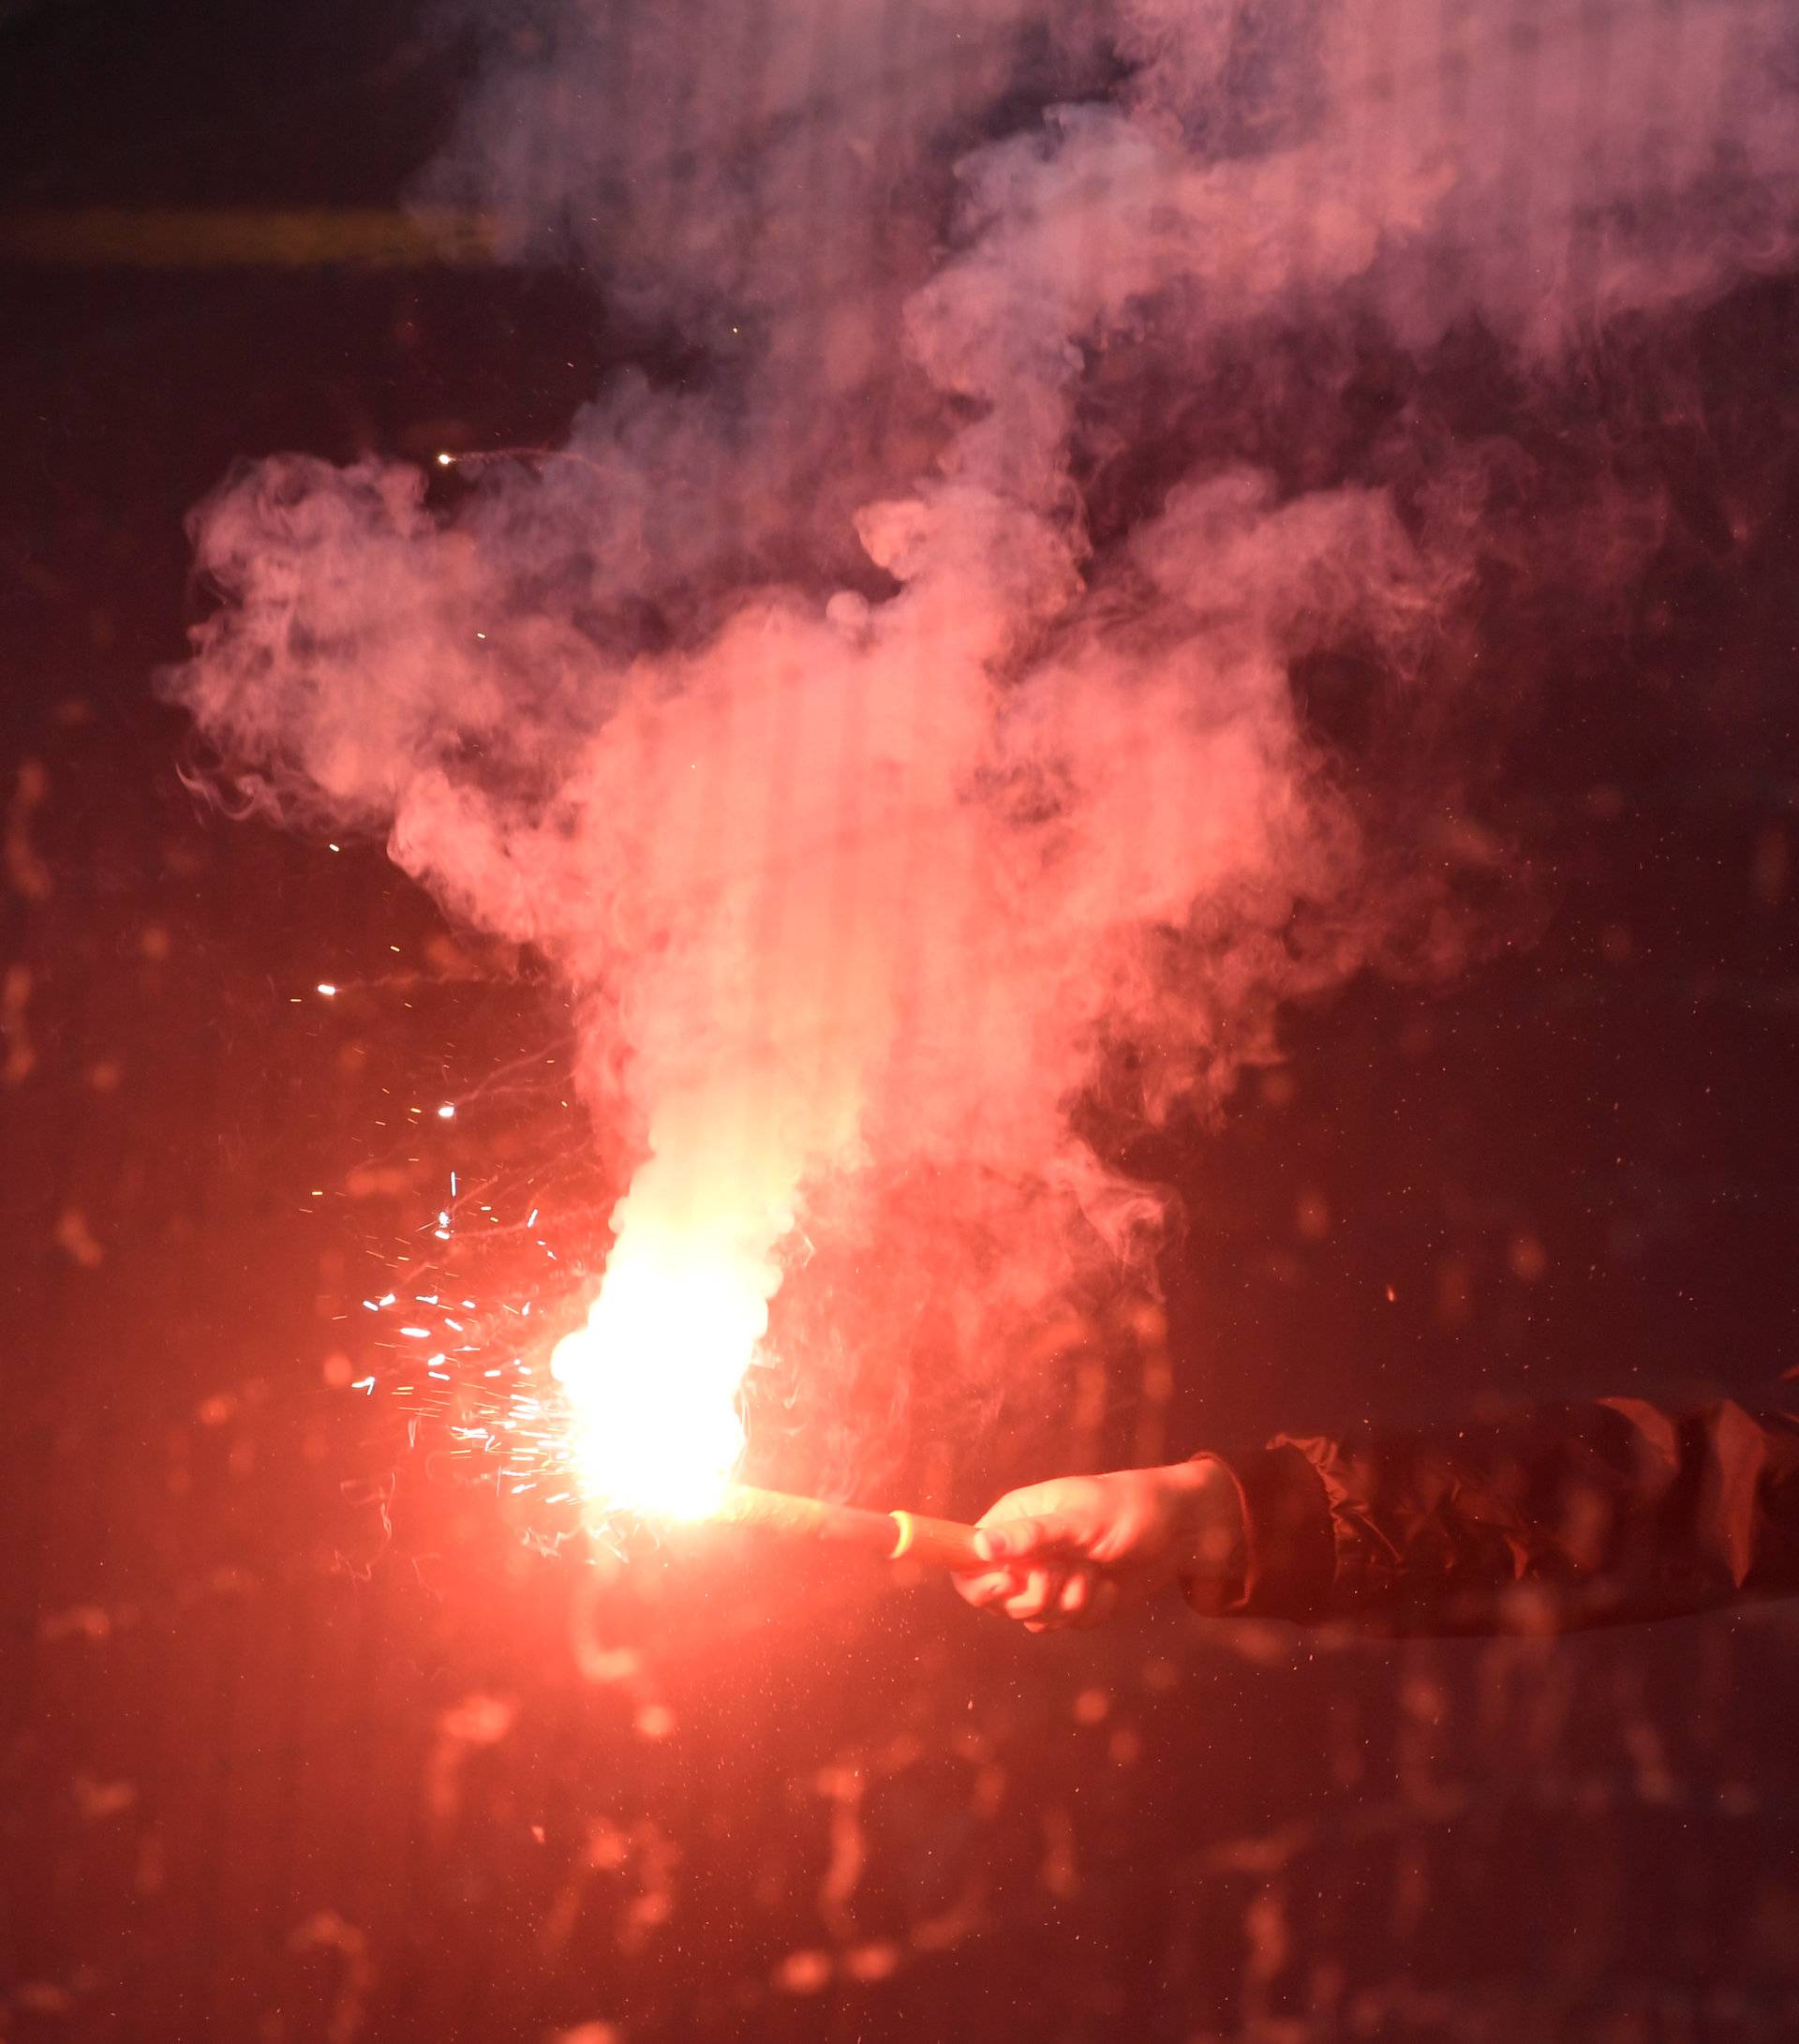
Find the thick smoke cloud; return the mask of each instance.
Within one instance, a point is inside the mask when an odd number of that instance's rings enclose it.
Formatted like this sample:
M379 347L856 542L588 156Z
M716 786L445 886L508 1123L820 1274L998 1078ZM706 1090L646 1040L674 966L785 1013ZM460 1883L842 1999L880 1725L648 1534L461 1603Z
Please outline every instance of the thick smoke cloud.
M1539 678L1481 676L1468 642L1467 592L1491 558L1598 601L1639 568L1660 528L1655 484L1597 458L1580 491L1533 509L1503 438L1448 443L1401 402L1374 432L1347 433L1348 356L1374 335L1390 360L1417 363L1456 332L1484 334L1526 393L1623 321L1670 321L1791 257L1799 189L1791 10L1754 0L1590 7L1386 0L751 6L691 0L685 7L555 7L524 31L513 8L432 191L498 206L526 253L581 264L644 336L644 368L598 392L554 458L490 465L449 511L406 465L275 459L234 475L194 518L199 564L222 599L171 686L253 798L287 819L385 833L394 858L468 920L542 948L578 997L586 1097L628 1180L618 1242L680 1239L740 1276L752 1320L808 1245L884 1235L953 1306L965 1369L1093 1264L1141 1257L1159 1212L1076 1134L1078 1103L1123 1071L1136 1115L1217 1097L1243 1060L1271 1055L1278 1007L1383 960L1434 971L1461 956L1457 859L1496 856L1478 834L1409 845L1308 723L1293 678L1308 660L1350 649L1452 808L1454 766L1426 740L1450 694L1470 713Z

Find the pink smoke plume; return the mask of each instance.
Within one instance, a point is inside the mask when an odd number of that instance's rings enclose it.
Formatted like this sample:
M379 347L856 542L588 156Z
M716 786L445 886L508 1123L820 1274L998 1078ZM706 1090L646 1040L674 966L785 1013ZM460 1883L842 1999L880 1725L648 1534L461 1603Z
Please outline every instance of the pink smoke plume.
M1466 671L1463 599L1485 555L1523 545L1501 509L1494 444L1425 447L1402 412L1364 456L1232 449L1219 419L1293 416L1293 361L1317 364L1316 412L1342 407L1345 336L1375 329L1403 356L1474 321L1532 379L1624 317L1668 319L1791 257L1799 177L1789 10L1754 0L1589 8L1352 0L738 8L554 11L527 46L505 40L432 187L499 205L525 252L576 255L647 330L676 326L705 356L691 388L622 377L578 416L558 458L489 465L451 510L407 464L275 458L234 475L194 517L198 563L222 599L171 686L244 788L288 819L385 833L393 858L468 921L539 948L576 995L585 1097L629 1167L601 1314L678 1299L738 1372L810 1229L903 1229L891 1188L929 1184L929 1241L980 1246L952 1270L966 1367L1091 1265L1146 1250L1159 1212L1076 1132L1078 1105L1125 1052L1141 1117L1218 1096L1243 1060L1271 1056L1277 1008L1397 951L1434 966L1458 955L1453 842L1406 861L1303 714L1295 665L1351 647L1421 732ZM1546 550L1598 592L1642 560L1658 528L1655 491L1599 472Z

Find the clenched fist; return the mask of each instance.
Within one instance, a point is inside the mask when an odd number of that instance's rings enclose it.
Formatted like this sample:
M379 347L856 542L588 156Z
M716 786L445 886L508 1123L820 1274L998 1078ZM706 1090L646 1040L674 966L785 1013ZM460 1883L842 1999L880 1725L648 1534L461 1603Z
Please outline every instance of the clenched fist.
M977 1606L1001 1612L1034 1632L1096 1624L1179 1581L1200 1609L1222 1610L1239 1594L1243 1567L1243 1520L1238 1485L1221 1462L1203 1457L1167 1467L1051 1480L1006 1493L979 1521L981 1551L993 1565L989 1572L956 1577L960 1595Z

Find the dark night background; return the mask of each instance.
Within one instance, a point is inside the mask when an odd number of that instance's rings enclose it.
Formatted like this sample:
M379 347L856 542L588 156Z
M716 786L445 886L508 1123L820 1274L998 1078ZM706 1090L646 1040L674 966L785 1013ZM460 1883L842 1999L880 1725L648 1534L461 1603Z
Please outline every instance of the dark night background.
M490 1496L447 1485L393 1413L345 1388L365 1362L350 1315L459 1169L513 1194L543 1157L580 1189L580 1133L554 1079L568 1026L554 999L452 932L373 847L331 850L205 810L177 778L188 733L151 689L197 609L182 519L237 457L298 447L333 458L549 440L624 347L580 279L469 262L110 261L74 246L0 269L0 701L5 718L0 1217L7 1324L0 2035L20 2039L1740 2039L1799 2037L1799 1612L1777 1604L1557 1642L1356 1643L1163 1614L1111 1634L1032 1640L965 1610L941 1585L818 1579L781 1559L650 1560L622 1582L530 1550ZM1218 1125L1160 1141L1149 1160L1185 1198L1166 1318L1123 1312L1083 1334L1053 1456L1092 1464L1346 1422L1446 1416L1535 1395L1707 1385L1751 1395L1794 1364L1795 739L1792 728L1799 294L1779 280L1741 289L1700 322L1683 406L1648 425L1677 513L1634 613L1598 628L1579 671L1492 735L1485 813L1528 854L1531 940L1430 989L1371 978L1288 1023L1289 1062L1242 1082ZM442 136L470 52L403 4L279 8L58 3L0 9L0 208L385 208Z

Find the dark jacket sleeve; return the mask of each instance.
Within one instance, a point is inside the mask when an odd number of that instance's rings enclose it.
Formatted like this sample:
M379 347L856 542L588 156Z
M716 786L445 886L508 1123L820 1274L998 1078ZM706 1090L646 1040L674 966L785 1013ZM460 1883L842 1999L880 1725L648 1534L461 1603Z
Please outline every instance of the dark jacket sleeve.
M1701 1610L1747 1596L1799 1590L1799 1410L1751 1410L1726 1399L1688 1410L1624 1397L1539 1409L1510 1422L1407 1434L1360 1433L1340 1439L1280 1437L1259 1452L1224 1457L1241 1492L1246 1536L1240 1613L1347 1624L1380 1633L1552 1632Z

